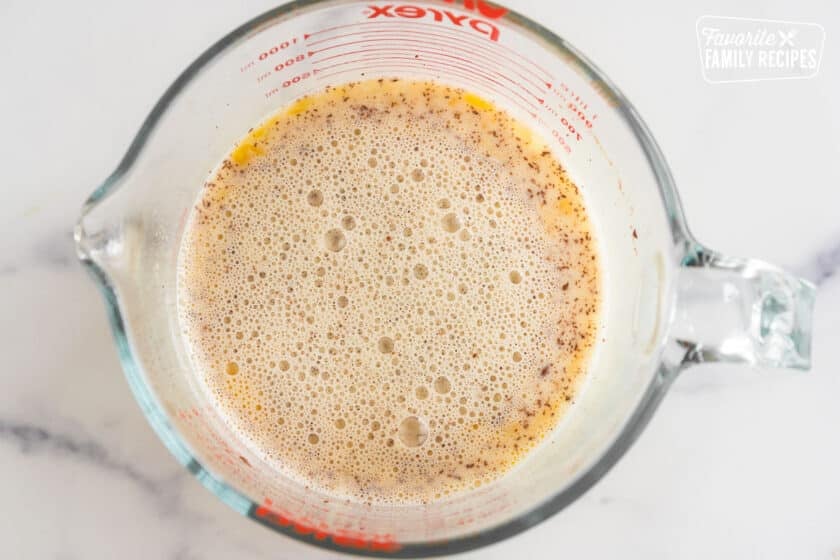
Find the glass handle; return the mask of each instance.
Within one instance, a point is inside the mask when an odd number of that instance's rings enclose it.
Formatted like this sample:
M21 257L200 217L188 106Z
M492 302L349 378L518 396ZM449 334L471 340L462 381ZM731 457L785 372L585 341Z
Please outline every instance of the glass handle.
M811 364L811 327L816 288L813 284L760 260L727 257L697 245L685 260L679 273L676 315L670 337L679 355L675 357L681 369L694 364L709 362L732 362L771 367L807 370Z

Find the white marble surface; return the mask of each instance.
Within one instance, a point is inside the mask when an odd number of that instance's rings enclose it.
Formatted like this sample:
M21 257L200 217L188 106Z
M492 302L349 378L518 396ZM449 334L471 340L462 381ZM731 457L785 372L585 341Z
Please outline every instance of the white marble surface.
M651 127L669 159L695 233L709 245L727 253L758 256L801 272L820 284L815 323L813 372L805 374L714 366L695 369L679 379L645 433L615 469L573 506L528 533L463 558L744 558L840 558L840 355L835 354L840 336L840 74L836 46L840 36L840 6L834 1L717 0L610 3L590 0L586 2L509 2L563 35L588 54L624 89ZM147 425L124 382L98 292L75 261L69 230L82 200L118 161L149 108L178 72L211 41L272 4L267 0L109 2L102 0L68 2L0 1L0 194L0 537L0 557L12 559L258 559L325 558L333 556L277 535L229 511L178 466ZM827 29L826 52L820 74L813 80L711 86L701 79L693 23L704 13L820 22Z

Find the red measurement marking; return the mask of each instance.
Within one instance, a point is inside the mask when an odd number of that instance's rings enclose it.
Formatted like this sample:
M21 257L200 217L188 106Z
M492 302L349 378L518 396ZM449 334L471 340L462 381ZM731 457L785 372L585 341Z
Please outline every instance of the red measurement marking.
M586 113L582 110L573 102L568 102L567 107L586 127L591 129L594 125L594 121L598 115L594 113L591 119L587 117Z
M275 44L267 50L261 52L252 60L246 63L240 67L240 73L243 73L255 67L257 64L290 47L298 44L298 37L292 37L292 38Z
M469 15L435 8L410 5L403 5L395 7L391 5L381 6L369 5L367 10L363 12L369 19L380 18L403 18L413 20L431 15L433 21L446 24L450 24L457 27L469 27L480 34L487 35L491 41L498 41L501 31L492 23L472 17Z
M389 26L400 32L410 31L409 28L420 26L433 29L437 31L451 31L460 37L447 37L460 40L463 38L475 38L474 35L462 30L449 28L447 29L442 28L438 25L416 21L411 23L396 21L380 20L341 25L323 29L315 32L304 34L304 39L327 32L347 28L357 28L361 26L367 26L375 24L381 24L377 27L382 27L382 24L391 24ZM481 41L479 44L481 48L493 47L497 47L506 51L535 68L541 72L540 81L550 88L554 79L551 73L543 67L506 45L497 42L493 43L486 41ZM324 41L337 38L342 36L338 36L328 39L324 39ZM370 30L365 30L365 32L373 32ZM494 55L497 53L487 53Z
M498 19L507 13L509 9L499 6L494 6L486 3L482 0L463 0L463 8L470 10L476 10L482 15L491 19ZM443 0L448 3L454 3L456 0Z
M361 67L346 67L334 72L324 73L320 70L316 71L319 80L323 80L350 72L359 72L363 75L366 70L396 71L417 70L417 60L411 59L413 64L402 63L398 61L381 63L382 57L376 57L371 59L363 59L335 65L340 66L354 62L361 63ZM514 105L533 118L538 118L535 108L525 100L527 105L523 105L516 98L509 96L510 90L500 90L485 82L489 81L479 75L475 78L482 83L493 93L508 100ZM425 67L438 71L440 74L462 79L464 76L463 72L453 72L428 62Z
M302 53L295 56L284 61L279 62L274 68L274 72L279 72L297 63L305 61L306 55Z
M562 136L562 132L556 129L552 129L552 135L558 142L566 153L571 153L572 150L570 145L568 143Z
M465 45L461 44L441 41L438 39L448 39L454 41L460 41L457 37L441 34L406 29L403 33L390 30L372 30L346 34L311 43L310 46L328 41L351 36L366 36L372 34L383 33L396 34L392 37L366 38L360 41L379 42L395 41L401 44L406 43L429 45L436 47L449 47L458 52L463 51ZM535 88L542 89L549 84L542 82L536 73L532 72L541 83L536 83L515 69L506 69ZM500 58L511 64L515 68L522 67L519 63L504 55L493 53L492 58ZM309 51L309 56L339 46L355 43L350 42L330 47ZM412 38L405 38L408 33L426 38L435 38L435 41L424 41ZM475 57L476 62L486 61L492 57Z
M286 40L279 43L273 46L266 51L261 52L257 57L258 60L261 61L293 45L297 44L297 37L293 37L292 39Z
M320 59L316 62L320 64L329 60L354 55L366 53L397 54L405 54L414 55L413 59L422 62L430 59L427 58L419 58L420 55L429 56L438 56L463 62L469 65L473 63L472 60L449 54L445 52L429 49L418 51L410 49L390 48L374 47L341 53ZM544 99L528 89L525 85L500 72L479 65L475 70L483 70L499 77L511 83L512 85L521 89L536 100L539 104L544 104ZM401 60L413 60L410 58L404 58ZM310 52L310 56L315 53ZM405 42L414 42L410 40Z
M588 109L588 103L583 100L581 96L576 93L574 89L564 82L561 82L558 87L554 91L559 94L568 94L575 101L581 105L584 109Z
M241 483L253 483L255 480L249 469L244 469L243 464L250 466L247 460L238 453L233 451L202 415L199 409L193 407L188 409L181 409L177 414L187 425L194 436L199 448L209 457L214 458L218 464L227 465L231 469L223 474L231 480Z
M594 114L590 117L586 114L589 109L589 104L577 94L566 83L561 83L558 88L552 90L564 103L565 108L569 110L575 118L581 122L585 127L589 129L593 128L596 119L598 115Z
M582 137L580 133L572 123L565 117L561 117L560 122L565 127L568 132L567 136L570 135L575 138L578 142L582 140Z
M281 90L297 84L304 80L314 76L316 71L314 69L312 72L306 71L282 82L280 86L276 86L264 93L264 98L269 98L274 95L281 92Z
M310 77L310 72L305 72L291 79L283 82L283 87L287 87L290 85L297 83L302 80Z
M588 110L588 103L583 100L578 94L565 83L561 81L559 88L559 90L555 90L556 92L561 94L565 93L570 96L571 100L579 104L584 110Z
M314 540L321 541L331 539L336 545L352 549L385 552L396 552L402 548L392 534L376 534L370 535L360 531L354 531L342 529L331 531L327 525L323 523L316 524L305 518L296 519L289 513L274 505L271 500L266 499L263 505L258 506L252 511L255 517L269 524L284 528L289 528L297 534L311 536Z
M325 71L340 66L360 62L375 62L385 60L407 61L422 64L427 67L431 62L439 68L440 67L457 70L483 79L508 91L523 101L533 109L537 109L528 99L517 92L512 90L506 89L504 85L492 77L477 70L477 69L447 62L429 59L420 59L412 57L376 56L374 57L362 58L330 65L319 68L318 71ZM534 97L539 103L541 100L535 96ZM417 68L416 63L414 68Z

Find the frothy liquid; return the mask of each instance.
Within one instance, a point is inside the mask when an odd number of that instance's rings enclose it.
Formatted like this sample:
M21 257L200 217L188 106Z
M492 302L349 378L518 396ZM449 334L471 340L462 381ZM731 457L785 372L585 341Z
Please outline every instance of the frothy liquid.
M599 295L599 263L582 197L544 142L518 122L483 99L462 90L430 82L379 80L339 86L301 99L248 134L207 182L185 231L180 257L180 317L200 381L233 428L279 471L336 496L378 503L423 503L484 484L502 475L551 430L572 398L595 340Z

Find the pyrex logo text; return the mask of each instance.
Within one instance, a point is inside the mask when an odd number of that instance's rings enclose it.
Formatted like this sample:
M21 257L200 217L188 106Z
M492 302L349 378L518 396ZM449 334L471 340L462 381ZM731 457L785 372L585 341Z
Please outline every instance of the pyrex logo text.
M379 6L369 5L368 19L383 17L392 18L397 17L411 19L419 19L431 16L433 21L438 22L450 23L459 27L468 26L478 33L488 36L491 41L498 41L500 30L494 25L486 21L471 17L465 14L457 14L450 11L409 5L402 5L398 6L390 5Z

